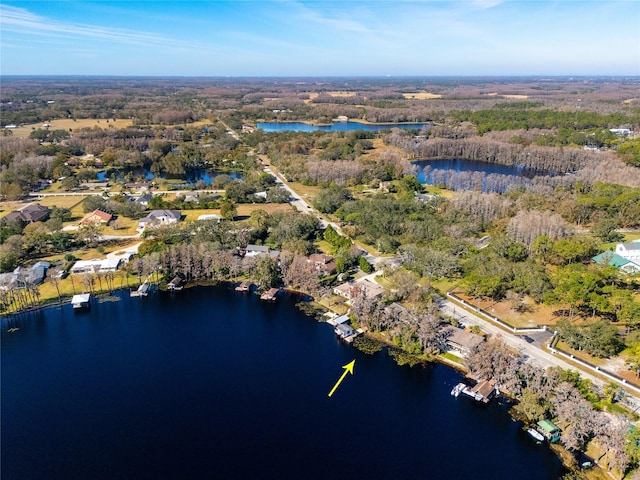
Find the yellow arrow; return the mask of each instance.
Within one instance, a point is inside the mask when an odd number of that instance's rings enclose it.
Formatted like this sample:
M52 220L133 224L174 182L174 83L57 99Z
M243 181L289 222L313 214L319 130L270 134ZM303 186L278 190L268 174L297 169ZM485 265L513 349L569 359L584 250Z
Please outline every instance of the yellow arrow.
M346 377L347 373L351 373L353 376L353 371L355 362L355 358L354 360L346 365L342 366L345 370L334 386L329 393L328 396L331 397L332 395L344 379Z

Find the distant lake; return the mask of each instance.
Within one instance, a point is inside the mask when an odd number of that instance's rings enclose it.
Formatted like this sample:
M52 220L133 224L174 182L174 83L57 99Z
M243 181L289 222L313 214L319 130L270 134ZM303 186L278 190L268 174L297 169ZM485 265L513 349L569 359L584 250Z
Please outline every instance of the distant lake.
M187 172L185 175L161 175L156 177L150 170L145 168L132 171L134 177L138 177L143 176L147 182L156 178L162 179L185 180L185 184L194 185L201 179L207 185L211 185L213 181L217 176L224 175L228 175L234 180L243 178L243 173L238 171L223 171L203 169L199 169ZM123 174L119 169L101 171L96 174L99 181L107 181L115 173L118 179L124 179Z
M526 183L537 175L544 175L546 172L540 172L521 166L514 166L463 159L436 159L434 160L425 160L412 162L417 168L416 176L419 182L429 185L445 183L449 188L458 189L465 189L464 185L474 185L470 189L481 186L483 190L494 191L502 191L510 185ZM486 177L490 175L502 177L494 181Z
M145 298L130 298L127 291L117 292L121 300L101 303L94 299L90 312L75 314L69 304L23 315L20 320L1 319L1 458L3 479L170 479L187 478L250 479L392 479L557 480L564 472L558 458L545 446L536 445L498 402L481 407L468 398L453 398L449 391L463 378L458 372L442 365L419 367L397 366L384 350L369 356L338 340L331 326L307 317L294 306L299 299L289 293L267 305L252 294L241 294L225 287L198 287L173 294L157 292ZM327 394L343 372L342 366L356 359L354 375L348 375L330 399ZM7 333L9 325L21 328L16 333Z
M416 123L412 124L406 123L370 124L348 121L346 122L335 122L330 125L315 125L299 122L258 122L256 127L268 132L292 131L305 132L310 132L319 130L326 131L351 131L356 130L373 131L377 132L387 130L394 128L411 129L420 130L431 126L425 123Z

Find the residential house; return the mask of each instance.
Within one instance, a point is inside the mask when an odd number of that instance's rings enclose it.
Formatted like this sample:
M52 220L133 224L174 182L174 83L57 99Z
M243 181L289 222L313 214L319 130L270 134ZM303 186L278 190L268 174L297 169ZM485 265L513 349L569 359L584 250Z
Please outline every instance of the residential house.
M249 244L245 249L245 257L260 256L267 256L270 252L270 247L262 245L257 245Z
M110 213L97 209L92 212L87 214L86 214L80 222L80 225L85 225L102 224L107 225L111 221L113 217Z
M640 264L627 259L611 251L606 251L592 258L595 263L602 265L614 266L625 272L629 274L634 274L640 272Z
M615 253L626 259L640 265L640 240L636 240L628 243L621 244L617 244L616 247Z
M441 347L442 349L456 352L463 356L465 356L469 354L473 348L483 341L483 338L479 335L457 328L451 326L443 329L444 337L445 338L444 343Z
M415 192L414 191L414 196L415 200L423 202L428 202L438 197L434 194L426 194Z
M45 278L47 270L50 266L49 262L39 262L29 268L21 267L17 267L13 272L9 273L0 274L0 289L5 290L16 288L24 288L28 286L42 284Z
M122 262L122 258L104 258L106 259L83 260L76 261L69 271L73 274L92 273L97 273L115 271L118 269Z
M6 222L17 221L24 225L39 221L46 221L49 217L51 212L49 208L38 204L32 204L34 205L29 205L17 211L13 211L3 217L2 222Z
M181 218L181 212L177 210L153 210L145 217L139 220L138 225L138 230L143 230L148 227L151 226L174 223L178 222Z
M363 294L367 299L373 299L382 296L384 289L379 285L366 280L353 283L348 282L338 286L333 289L333 293L334 293L343 297L350 301L359 294Z
M150 201L152 200L153 196L152 194L147 193L138 197L135 201L135 202L140 204L146 207L148 206Z
M321 276L328 275L334 272L336 268L336 264L333 257L331 255L323 254L312 254L306 259L309 263L313 264L316 270Z

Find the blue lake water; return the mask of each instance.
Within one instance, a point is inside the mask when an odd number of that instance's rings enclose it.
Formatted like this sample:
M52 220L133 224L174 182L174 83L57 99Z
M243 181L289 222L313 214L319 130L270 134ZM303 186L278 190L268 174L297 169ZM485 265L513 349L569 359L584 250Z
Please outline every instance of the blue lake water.
M211 185L213 181L217 176L224 175L229 175L233 180L243 178L243 173L236 171L223 171L203 169L199 169L188 172L184 175L173 176L171 175L160 175L156 177L152 172L145 168L133 171L134 177L144 177L145 180L149 181L156 178L163 179L184 179L186 184L194 184L201 180L207 185ZM96 176L98 181L105 181L109 179L113 173L119 179L123 179L122 173L117 170L105 170L98 172Z
M348 131L359 130L379 132L393 128L412 129L419 130L423 128L428 128L430 124L420 123L413 124L403 123L375 124L365 124L357 122L348 121L346 122L335 122L330 125L312 125L301 122L258 122L256 127L268 132L291 131L306 132L310 132L319 130L324 131Z
M25 315L17 320L2 319L2 352L1 458L3 479L173 479L177 478L262 479L357 479L559 479L564 469L546 446L537 446L508 415L505 407L497 403L480 407L467 398L453 398L449 391L463 378L455 370L439 365L424 367L398 367L385 351L369 356L337 340L330 325L316 322L295 308L296 298L287 294L273 304L264 304L254 295L243 295L224 287L202 287L171 294L158 292L146 298L129 298L127 292L120 292L121 301L94 303L88 313L74 313L69 304ZM354 376L348 375L330 399L327 394L343 372L341 367L355 358ZM8 326L19 326L18 332L7 333Z
M489 174L510 175L519 177L532 178L536 175L536 171L519 166L504 165L473 160L461 159L438 159L434 160L425 160L413 162L418 168L418 179L421 183L432 184L433 180L431 173L434 170L442 170L453 171L458 173L465 172L473 173L478 172ZM425 173L425 167L428 167L428 173Z

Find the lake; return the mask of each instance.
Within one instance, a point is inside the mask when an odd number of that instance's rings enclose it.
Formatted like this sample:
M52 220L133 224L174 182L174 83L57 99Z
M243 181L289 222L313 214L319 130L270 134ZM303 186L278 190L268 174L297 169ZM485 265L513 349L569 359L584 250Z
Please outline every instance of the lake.
M412 162L417 169L416 176L419 182L430 185L444 184L454 190L469 190L480 189L484 191L497 191L502 192L512 185L521 185L526 184L537 175L545 175L546 172L542 172L520 166L505 165L458 158L459 159L446 159L424 160Z
M420 123L411 124L407 123L370 124L348 121L344 122L335 122L329 125L313 125L301 122L257 122L257 127L267 132L293 131L304 132L310 132L319 130L324 131L347 131L360 130L377 132L387 130L394 128L411 129L419 130L430 127L430 124Z
M74 313L70 305L48 308L11 321L20 330L8 334L8 319L2 319L2 359L1 451L2 479L218 478L222 479L269 478L470 479L557 479L565 470L547 447L536 445L498 402L481 407L468 398L453 398L449 392L462 378L459 373L443 365L400 367L383 351L369 356L337 340L330 325L312 320L295 307L296 297L286 294L272 304L262 303L255 295L239 293L224 287L198 287L173 294L157 292L146 298L128 298L128 292L119 292L121 300L99 303L94 299L90 312ZM343 372L342 366L355 359L354 375L348 375L330 399L328 393Z
M226 175L230 176L232 180L243 178L243 173L238 171L224 171L204 169L198 169L189 171L183 175L172 175L166 174L155 176L149 169L143 168L131 171L133 177L144 177L145 180L149 181L156 178L161 179L185 180L185 185L195 185L200 179L207 185L211 185L214 179L221 175ZM102 181L107 181L113 174L121 181L124 177L120 170L114 169L112 170L106 170L98 172L96 176L97 180Z

